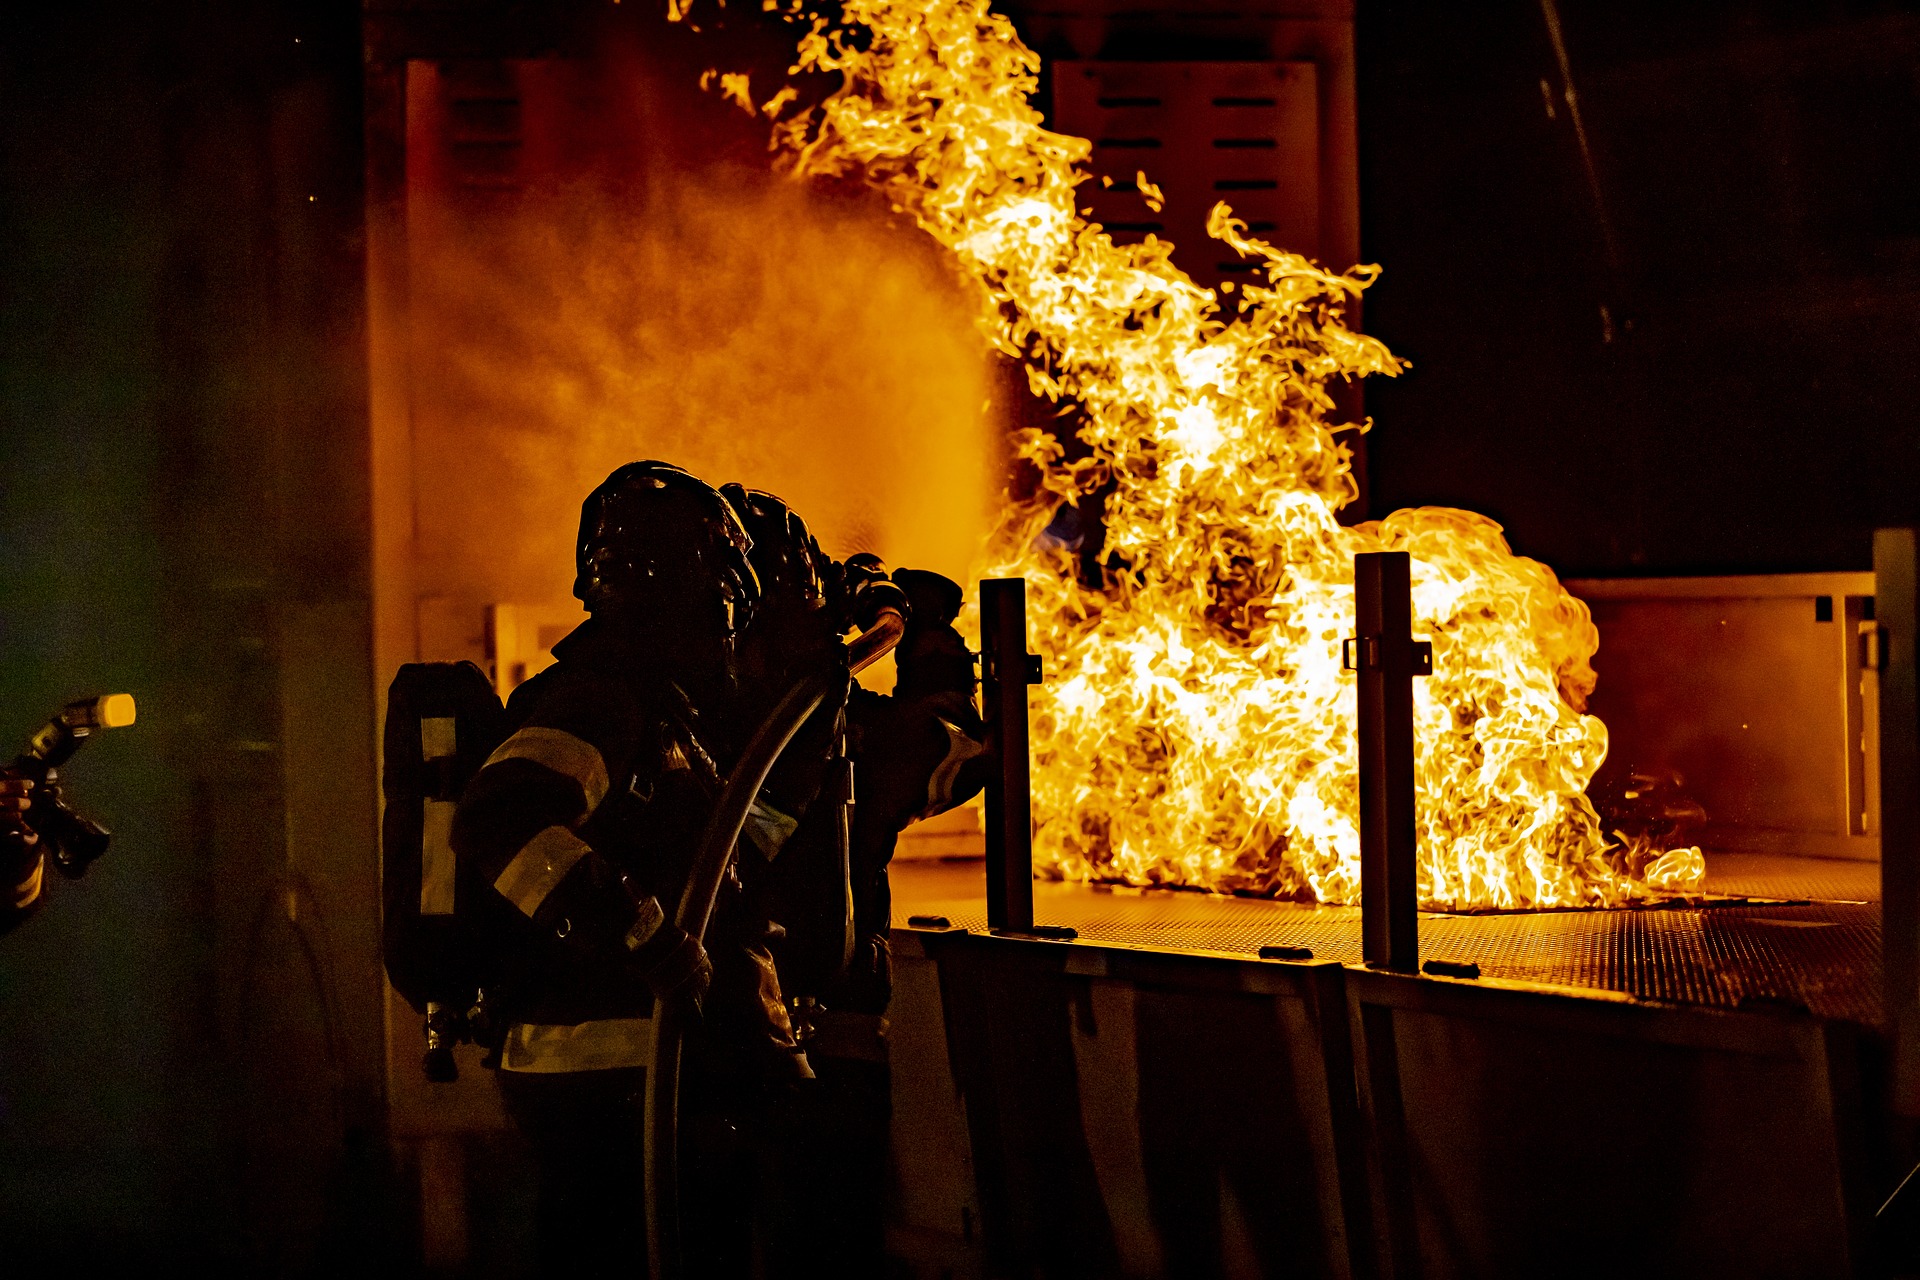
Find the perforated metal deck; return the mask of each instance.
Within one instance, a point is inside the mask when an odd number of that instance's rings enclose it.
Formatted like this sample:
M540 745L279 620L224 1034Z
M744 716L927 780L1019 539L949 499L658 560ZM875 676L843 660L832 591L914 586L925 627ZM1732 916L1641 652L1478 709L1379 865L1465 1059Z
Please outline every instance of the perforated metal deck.
M1873 1025L1880 1021L1880 919L1877 863L1709 854L1709 891L1723 899L1711 906L1602 911L1420 916L1421 958L1475 962L1485 977L1624 992L1642 998L1725 1007L1756 1000L1802 1004L1818 1016ZM1269 943L1311 947L1316 958L1352 963L1361 960L1360 910L1209 895L1041 881L1034 886L1037 923L1070 926L1084 939L1191 952L1253 954ZM898 924L915 914L940 915L972 931L986 929L983 870L978 861L902 861L893 867L894 911ZM1784 904L1741 902L1741 897L1794 900Z

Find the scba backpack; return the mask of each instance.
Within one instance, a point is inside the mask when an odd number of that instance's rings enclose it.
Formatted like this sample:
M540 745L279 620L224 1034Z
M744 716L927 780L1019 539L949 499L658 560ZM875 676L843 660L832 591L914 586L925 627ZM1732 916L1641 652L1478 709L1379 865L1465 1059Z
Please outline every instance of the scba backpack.
M504 737L504 710L491 682L472 662L403 664L390 687L383 748L383 949L386 969L393 986L426 1021L425 1074L438 1083L458 1078L452 1047L461 1041L490 1042L488 953L476 928L461 914L450 838L453 816L463 790Z

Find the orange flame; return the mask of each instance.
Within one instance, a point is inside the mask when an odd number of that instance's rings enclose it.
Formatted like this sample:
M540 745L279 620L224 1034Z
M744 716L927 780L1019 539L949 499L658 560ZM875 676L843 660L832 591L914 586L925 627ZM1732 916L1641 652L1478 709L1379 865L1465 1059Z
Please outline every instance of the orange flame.
M1084 454L1070 458L1054 435L1026 430L1014 445L1039 476L1033 499L1008 502L991 550L992 573L1025 575L1049 681L1036 694L1033 730L1036 863L1052 875L1352 902L1360 895L1354 695L1338 651L1353 622L1352 561L1357 551L1404 550L1411 554L1416 628L1434 643L1434 675L1415 684L1420 894L1428 906L1458 909L1609 905L1700 889L1705 869L1698 849L1659 851L1608 840L1584 791L1607 751L1605 726L1583 712L1599 637L1587 611L1542 564L1511 554L1496 523L1469 512L1425 507L1347 529L1334 516L1355 494L1348 452L1334 439L1329 382L1402 369L1382 343L1345 326L1345 309L1379 273L1370 265L1339 274L1249 236L1222 203L1207 230L1260 268L1227 304L1172 265L1166 242L1119 246L1074 206L1090 143L1047 130L1030 102L1041 62L984 0L844 0L835 19L811 16L793 69L839 78L826 100L777 124L774 138L796 175L858 175L949 250L977 289L981 329L997 349L1025 360L1034 392L1077 407ZM1074 554L1043 533L1057 508L1100 496L1109 564L1100 583L1082 583Z

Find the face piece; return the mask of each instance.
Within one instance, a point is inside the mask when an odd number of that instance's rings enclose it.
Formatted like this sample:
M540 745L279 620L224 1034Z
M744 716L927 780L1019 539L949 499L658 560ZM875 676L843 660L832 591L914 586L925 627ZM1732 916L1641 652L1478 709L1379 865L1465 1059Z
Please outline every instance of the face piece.
M577 547L575 594L595 614L664 635L683 633L692 643L706 637L728 642L746 626L760 598L760 586L749 558L752 542L736 514L719 493L689 473L665 463L647 460L618 468L584 503Z

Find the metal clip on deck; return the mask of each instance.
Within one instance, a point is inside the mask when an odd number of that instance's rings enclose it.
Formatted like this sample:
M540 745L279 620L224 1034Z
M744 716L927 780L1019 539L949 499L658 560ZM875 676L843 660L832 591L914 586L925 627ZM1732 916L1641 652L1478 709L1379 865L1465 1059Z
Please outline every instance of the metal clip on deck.
M1381 645L1382 637L1376 633L1348 638L1342 641L1342 669L1353 671L1370 670L1384 670ZM1427 641L1411 641L1411 675L1418 677L1432 675L1433 652L1431 643Z

